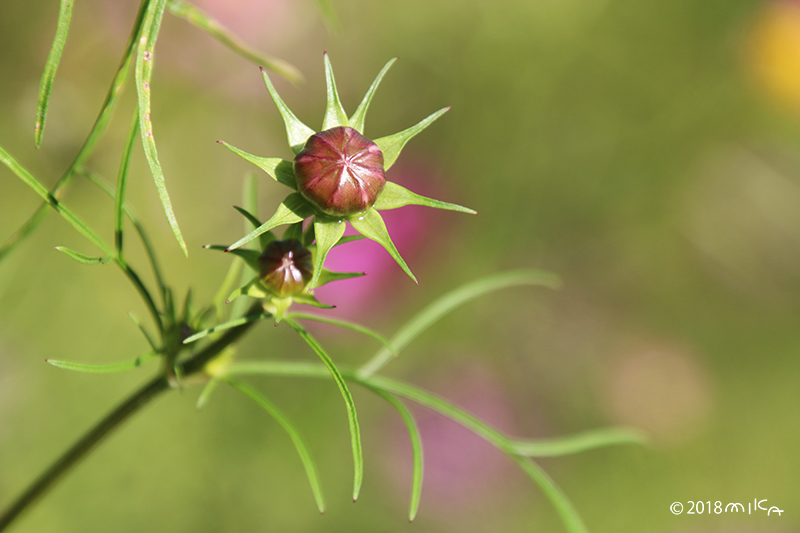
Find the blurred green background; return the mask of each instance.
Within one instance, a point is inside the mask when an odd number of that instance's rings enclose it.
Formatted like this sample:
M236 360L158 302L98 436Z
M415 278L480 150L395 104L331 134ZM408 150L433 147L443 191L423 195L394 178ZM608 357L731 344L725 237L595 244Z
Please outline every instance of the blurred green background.
M560 292L527 288L500 292L455 312L418 340L384 371L440 393L514 436L547 437L616 424L637 426L652 434L652 446L609 448L542 462L595 532L800 532L800 23L800 3L774 0L595 0L334 2L341 29L330 33L312 0L204 0L199 4L250 43L297 65L308 78L300 88L277 79L278 90L303 121L318 128L324 107L323 49L330 53L344 106L352 112L383 63L399 55L372 104L366 134L375 138L401 130L447 104L454 109L408 145L389 178L424 194L474 207L478 217L405 208L387 222L421 284L416 288L382 251L368 246L357 249L367 276L326 294L343 315L390 334L416 310L447 290L484 274L529 266L554 271L566 281ZM406 521L411 456L401 422L382 401L355 389L366 453L365 484L358 504L350 503L352 465L344 406L332 382L258 378L258 386L296 421L317 459L329 505L319 516L289 437L259 408L231 390L219 390L205 410L194 410L198 387L166 395L130 421L11 529L20 532L192 531L424 532L563 531L544 496L502 454L432 413L417 409L426 449L426 477L418 520ZM6 504L68 444L155 371L155 365L122 375L81 375L49 367L45 357L101 363L129 359L147 348L126 313L147 314L130 286L113 266L85 268L53 250L56 244L95 253L69 226L52 214L33 236L0 264L0 508ZM231 206L241 203L242 176L254 168L213 142L220 138L257 155L289 157L282 124L256 68L190 25L166 14L152 88L155 135L170 192L191 253L184 259L167 226L140 147L135 151L129 197L154 238L170 281L181 295L191 285L199 302L209 301L227 270L228 258L199 248L203 243L230 243L242 235L242 222ZM88 0L78 2L52 99L42 149L33 149L33 120L39 81L59 11L56 0L0 2L0 143L46 184L52 184L68 165L94 121L138 7L136 1ZM239 357L313 360L313 354L285 328L262 325L242 344ZM10 236L40 203L35 195L4 167L0 171L0 239ZM129 85L113 122L89 166L113 180L135 100ZM65 200L111 242L113 203L86 182L76 178ZM314 328L339 363L357 365L374 353L375 344L352 334ZM749 502L756 498L785 510L784 515L687 515L688 501ZM270 213L287 189L259 174L261 213ZM680 517L668 511L675 500L686 506ZM146 271L140 249L133 262Z

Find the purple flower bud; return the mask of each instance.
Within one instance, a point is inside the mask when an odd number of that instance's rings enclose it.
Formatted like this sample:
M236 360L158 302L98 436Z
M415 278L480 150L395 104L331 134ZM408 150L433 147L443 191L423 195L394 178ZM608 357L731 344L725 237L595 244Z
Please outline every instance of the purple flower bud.
M385 186L384 163L383 154L377 145L350 127L336 127L313 135L307 141L302 151L297 154L294 161L294 171L299 192L310 202L323 212L330 215L343 216L361 213L373 205Z
M274 241L269 244L259 258L260 270L260 280L279 297L284 297L301 292L312 278L313 270L312 253L298 241L290 238L290 240Z

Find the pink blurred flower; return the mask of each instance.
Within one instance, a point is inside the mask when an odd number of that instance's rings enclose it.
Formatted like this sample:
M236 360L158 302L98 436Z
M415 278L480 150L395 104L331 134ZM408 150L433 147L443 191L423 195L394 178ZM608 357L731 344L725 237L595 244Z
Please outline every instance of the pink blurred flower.
M469 507L470 513L466 516L474 516L475 511L488 510L516 489L516 484L522 477L516 475L516 468L501 451L459 424L430 410L420 409L414 411L422 439L425 466L422 493L421 513L435 514L450 521ZM442 377L429 388L490 425L510 434L515 433L514 415L502 384L488 369L473 363L470 367ZM410 447L404 425L399 422L392 425L389 435L391 451L396 460L386 462L389 477L400 491L408 491L412 471Z

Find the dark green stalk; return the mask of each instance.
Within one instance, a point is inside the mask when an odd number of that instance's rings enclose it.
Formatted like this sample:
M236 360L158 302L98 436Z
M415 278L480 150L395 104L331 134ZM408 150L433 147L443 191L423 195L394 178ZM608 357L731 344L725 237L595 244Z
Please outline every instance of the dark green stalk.
M105 130L122 88L126 82L133 49L137 43L141 29L144 14L151 0L142 0L140 7L119 66L113 81L108 91L100 112L91 130L74 160L52 188L49 193L53 198L58 199L75 174L77 169L84 164L90 155L96 143ZM28 221L11 236L0 249L0 260L13 250L16 246L37 228L47 214L48 202L44 202L37 209Z
M166 374L159 374L135 392L126 400L114 409L94 426L57 460L37 479L0 515L0 532L4 531L19 515L34 503L59 481L65 474L126 420L160 394L170 389L169 379ZM207 363L226 348L239 340L255 323L251 322L230 330L191 359L181 365L179 374L184 378L188 377L201 371Z
M123 207L124 211L137 231L147 254L150 263L163 301L165 300L166 288L166 284L163 278L155 252L155 250L144 228L131 208L124 202ZM112 198L116 199L116 190L95 173L85 169L79 169L78 171Z
M123 228L125 196L128 170L134 142L137 136L139 126L138 111L134 113L133 120L124 149L119 171L115 197L115 246L118 257L123 258Z
M113 260L117 264L132 283L143 299L155 323L163 337L164 329L163 321L160 313L149 291L143 283L141 279L138 275L127 263L123 258L118 257Z
M165 390L169 389L169 383L165 376L160 375L147 383L121 404L114 409L91 429L41 475L0 517L0 531L4 530L26 509L41 497L74 466L91 451L108 435L123 422Z

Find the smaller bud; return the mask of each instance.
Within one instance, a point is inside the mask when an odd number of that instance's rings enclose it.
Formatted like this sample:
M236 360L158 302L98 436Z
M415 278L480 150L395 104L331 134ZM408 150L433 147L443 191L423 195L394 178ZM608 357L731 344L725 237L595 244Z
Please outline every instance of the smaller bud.
M310 202L323 212L330 215L343 216L361 213L373 205L385 186L384 161L383 153L377 145L352 128L338 126L313 135L307 140L304 148L296 156L294 162L294 171L299 192Z
M263 284L279 297L285 297L301 292L312 278L313 272L312 253L296 240L291 239L280 241L274 241L269 244L259 258L260 270L260 278Z

